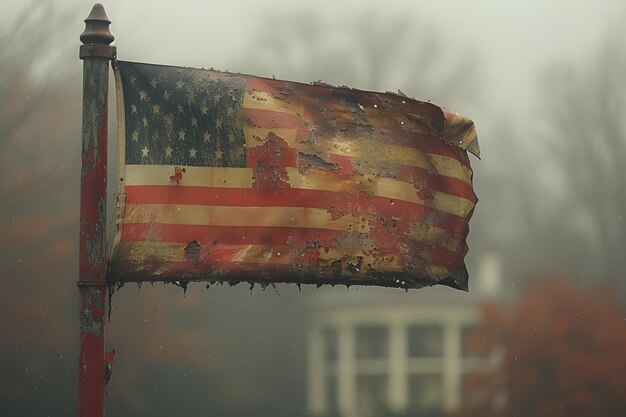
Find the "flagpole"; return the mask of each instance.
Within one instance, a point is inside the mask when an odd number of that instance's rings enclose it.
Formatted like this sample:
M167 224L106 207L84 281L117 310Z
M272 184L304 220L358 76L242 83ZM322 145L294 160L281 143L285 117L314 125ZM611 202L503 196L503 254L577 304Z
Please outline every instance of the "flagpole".
M80 230L79 277L78 283L80 300L79 321L80 350L79 355L79 385L78 412L79 417L104 417L105 381L104 329L106 286L106 209L108 93L109 61L115 58L116 48L110 45L114 38L109 29L110 22L101 3L92 8L90 15L85 19L86 27L80 38L81 42L79 58L83 60L83 104Z

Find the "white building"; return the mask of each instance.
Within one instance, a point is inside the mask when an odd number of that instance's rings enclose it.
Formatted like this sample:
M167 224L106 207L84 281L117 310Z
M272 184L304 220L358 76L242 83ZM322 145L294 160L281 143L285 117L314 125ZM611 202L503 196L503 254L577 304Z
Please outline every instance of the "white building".
M499 287L499 265L495 257L488 257L483 263L477 284L470 294L444 287L427 288L407 293L399 290L368 288L351 289L346 293L335 289L317 297L312 307L308 347L308 407L310 412L317 415L338 415L342 417L361 417L400 414L426 416L436 416L455 409L462 401L462 381L465 374L491 370L497 363L497 355L474 357L466 348L466 336L479 321L479 304L487 296L495 295Z

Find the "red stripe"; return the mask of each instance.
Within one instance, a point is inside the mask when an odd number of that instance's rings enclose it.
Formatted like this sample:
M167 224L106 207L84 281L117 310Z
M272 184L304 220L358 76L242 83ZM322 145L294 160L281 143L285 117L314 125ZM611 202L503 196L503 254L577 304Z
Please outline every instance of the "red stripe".
M435 174L424 168L393 164L385 164L385 165L370 163L364 160L344 155L329 154L324 156L316 152L316 156L331 164L335 164L341 173L350 174L354 173L354 167L358 166L360 173L370 173L389 178L394 177L433 191L438 191L464 198L476 203L476 196L471 185L459 179L439 174ZM305 170L309 165L305 159L299 156L308 153L303 150L298 150L288 147L287 143L276 135L270 135L269 140L263 146L256 148L248 148L248 166L257 167L262 159L269 166L279 165L281 167L297 167ZM436 139L439 143L435 146L440 148L435 153L446 156L450 156L458 160L463 165L469 168L469 161L465 152L460 149L450 146ZM280 155L278 160L275 155Z
M316 117L311 113L319 110L321 103L323 108L332 110L317 116L329 119L333 118L332 107L345 108L342 98L347 93L356 97L361 105L373 107L376 103L381 112L387 112L391 114L412 114L421 115L434 120L440 121L443 129L445 118L441 108L430 103L426 103L392 94L385 94L331 87L317 86L273 80L254 78L250 78L245 89L253 89L267 92L276 97L288 100L289 96L297 96L298 100L306 104L307 108L306 115L296 115L269 110L254 109L244 108L244 114L250 118L257 126L268 128L298 128L298 138L304 138L308 137L307 123L315 124ZM464 150L446 143L438 136L395 129L374 127L373 139L382 143L394 144L422 150L426 152L449 157L459 160L465 166L469 167L469 161Z
M273 169L284 170L285 167L294 167L298 166L299 152L295 149L290 147L284 139L273 133L269 133L264 143L260 146L247 148L247 166L254 168L259 167L273 167Z
M376 128L373 138L364 137L360 140L367 141L372 141L417 149L423 152L449 157L457 160L464 166L470 168L470 164L465 151L461 149L443 142L441 139L431 135L381 128ZM309 127L305 118L294 114L269 110L244 108L244 115L256 126L269 129L276 128L280 128L297 129L296 139L305 140L310 137Z
M423 244L397 235L391 240L380 240L381 233L373 233L366 237L354 232L314 229L270 227L235 227L211 226L126 224L123 229L122 242L145 241L169 242L185 244L195 240L201 247L199 258L207 257L210 262L232 262L243 245L289 246L291 253L283 253L282 256L288 256L292 263L318 266L320 253L326 248L339 246L348 253L355 250L364 250L365 246L381 260L386 256L393 255L396 259L402 248L409 251L405 256L407 260L414 259L428 260L435 265L450 267L463 266L466 247L459 253L439 248L424 248Z
M385 165L369 163L365 160L348 156L331 154L324 155L316 154L328 162L336 164L340 170L346 173L353 173L355 165L360 167L359 172L372 172L383 171L383 177L385 172L403 180L416 184L434 191L439 191L465 198L476 203L476 197L471 185L459 179L439 174L434 174L423 168L392 164ZM259 160L272 159L265 162L271 165L288 166L296 166L300 168L307 168L307 161L298 157L307 152L303 150L296 150L288 147L287 143L276 136L273 143L268 146L269 152L262 152L256 148L248 149L249 166L254 167L259 165ZM423 151L456 159L464 166L471 169L470 164L465 151L447 144L439 139L425 136L419 139L411 137L412 147L407 143L397 143L403 146L409 146ZM264 127L281 127L281 120L289 124L297 123L298 117L293 115L265 110L248 110L256 115L254 121ZM379 135L377 138L389 143L394 142L389 135ZM309 131L305 133L298 133L298 139L306 139ZM275 155L280 155L280 160L275 160ZM302 124L301 128L304 132L306 128Z
M467 247L468 246L464 245L463 250L459 253L450 251L443 249L430 249L427 251L431 262L435 265L449 267L460 267L464 266L464 258L467 251Z
M333 239L337 239L346 234L346 231L284 227L240 226L218 226L163 224L123 224L121 241L149 241L179 243L188 243L195 240L204 248L215 244L226 245L243 245L247 244L258 245L286 245L293 243L288 240L295 235L303 243L311 241L318 241L321 245L326 247L333 246Z
M297 97L299 101L305 102L314 110L327 107L323 104L337 103L344 107L344 97L354 98L362 107L372 108L376 105L380 111L386 111L392 114L403 114L420 115L440 122L442 130L445 120L442 108L431 103L424 102L395 94L365 91L341 87L308 84L278 80L273 80L257 77L249 77L246 86L246 90L254 90L267 92L280 99L289 99L289 97Z
M461 217L446 213L414 203L382 197L368 196L361 193L348 193L290 188L284 188L274 194L250 189L185 186L126 186L126 204L186 204L215 206L270 207L303 207L327 209L339 216L353 213L402 218L406 222L422 221L462 236L467 230L467 220Z
M432 154L449 157L457 160L463 165L470 168L469 160L466 157L466 151L445 142L440 138L429 134L420 133L383 128L375 128L374 137L378 142L413 148Z
M302 171L312 168L320 168L320 162L328 164L322 168L332 168L332 172L337 173L337 180L341 181L355 173L398 179L413 184L418 189L426 188L430 191L437 191L467 199L475 203L477 200L476 195L471 185L466 182L456 178L433 173L424 168L389 163L385 164L374 163L347 156L330 154L326 155L312 152L314 159L311 163L307 158L308 153L304 151L299 151L281 144L282 140L275 136L271 136L263 146L247 149L248 167L255 168L260 166L271 167L282 171L287 167L296 167Z
M319 85L307 84L298 82L279 80L275 80L258 77L249 77L245 89L249 91L252 90L268 92L273 96L280 99L289 99L289 97L296 97L300 102L304 99L313 99L324 101L327 99L320 100L320 97L330 92L343 91L355 91L350 89L344 88L330 87Z
M286 95L281 91L286 85L292 84L292 82L285 81L279 80L273 80L254 76L250 76L247 81L245 89L248 91L253 90L267 92L271 94L275 97L281 98Z
M338 180L343 180L345 175L349 176L355 173L379 176L385 178L393 178L413 184L419 189L426 188L432 191L437 191L467 199L475 203L477 200L476 195L471 185L466 182L456 178L443 175L435 174L423 168L393 164L378 164L342 155L323 155L315 154L329 164L333 164L337 167L338 175ZM295 165L302 170L319 167L311 164L305 158L299 157L307 152L301 151L296 154L288 151L283 159L290 160L295 157L297 158ZM259 157L251 154L249 148L249 166L257 166Z
M471 185L459 179L442 175L434 174L425 169L416 167L401 166L395 171L398 179L413 184L418 188L426 188L432 191L437 191L463 198L475 203L477 202L477 197ZM389 166L389 170L394 170L394 166Z
M296 129L297 133L296 135L297 139L307 139L310 135L308 128L302 117L293 114L269 110L245 108L243 110L244 117L248 118L249 122L253 125L257 127L270 129L277 128Z

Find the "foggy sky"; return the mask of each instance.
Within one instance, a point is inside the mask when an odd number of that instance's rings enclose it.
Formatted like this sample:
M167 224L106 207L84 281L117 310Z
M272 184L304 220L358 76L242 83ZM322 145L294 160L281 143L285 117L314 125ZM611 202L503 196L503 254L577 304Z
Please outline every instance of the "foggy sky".
M472 1L460 0L434 1L422 0L393 0L384 2L368 0L321 0L314 2L275 0L240 0L213 2L196 0L160 1L139 1L110 0L102 2L112 23L111 29L115 36L120 59L190 66L202 66L209 62L215 69L225 69L253 36L262 11L307 9L319 11L331 20L357 14L363 10L374 10L381 21L394 12L413 15L433 25L450 43L450 48L471 47L482 64L483 76L488 82L487 97L501 102L503 96L511 96L511 102L527 102L529 87L533 86L537 70L551 62L566 60L580 62L607 37L606 29L623 20L626 11L621 0L601 0L593 2L581 0L555 0L547 2L541 0L515 1L487 0ZM59 7L74 10L79 18L63 29L67 32L67 44L59 47L75 53L78 36L85 27L81 19L87 16L94 2L81 0L48 0ZM27 2L6 2L0 22L13 19L19 10L27 6ZM280 68L275 68L276 76L280 77ZM245 67L236 70L245 72Z

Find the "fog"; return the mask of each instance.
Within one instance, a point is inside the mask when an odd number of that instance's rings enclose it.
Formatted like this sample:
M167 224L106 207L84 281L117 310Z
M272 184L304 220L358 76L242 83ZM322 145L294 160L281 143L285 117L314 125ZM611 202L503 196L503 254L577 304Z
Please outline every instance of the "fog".
M108 415L173 415L296 416L311 413L308 337L347 305L372 305L381 300L415 306L426 305L444 293L443 306L475 300L486 259L495 262L501 281L499 292L488 299L511 308L533 282L547 285L556 277L583 295L601 285L622 302L613 332L622 332L626 291L623 274L626 232L621 161L626 155L626 106L624 5L622 1L525 1L345 1L289 2L280 0L215 2L181 0L174 2L112 0L104 3L120 60L210 68L304 82L316 81L374 91L396 91L452 109L473 119L478 129L482 161L471 156L475 188L480 200L470 223L469 248L470 294L440 287L409 291L382 289L281 285L250 289L248 284L216 286L192 283L187 291L161 283L125 286L114 294L110 321L107 325L107 348L118 352L106 401ZM0 28L0 351L4 358L0 376L0 415L66 415L76 411L78 339L78 241L80 174L82 62L78 58L79 38L92 2L59 0L4 4ZM110 84L110 151L116 153L114 84ZM613 366L624 371L612 377L620 388L626 384L626 362L622 359ZM111 158L109 179L115 178L115 158ZM617 345L626 348L626 340L616 338ZM116 190L109 190L109 209ZM555 291L573 295L557 285Z

